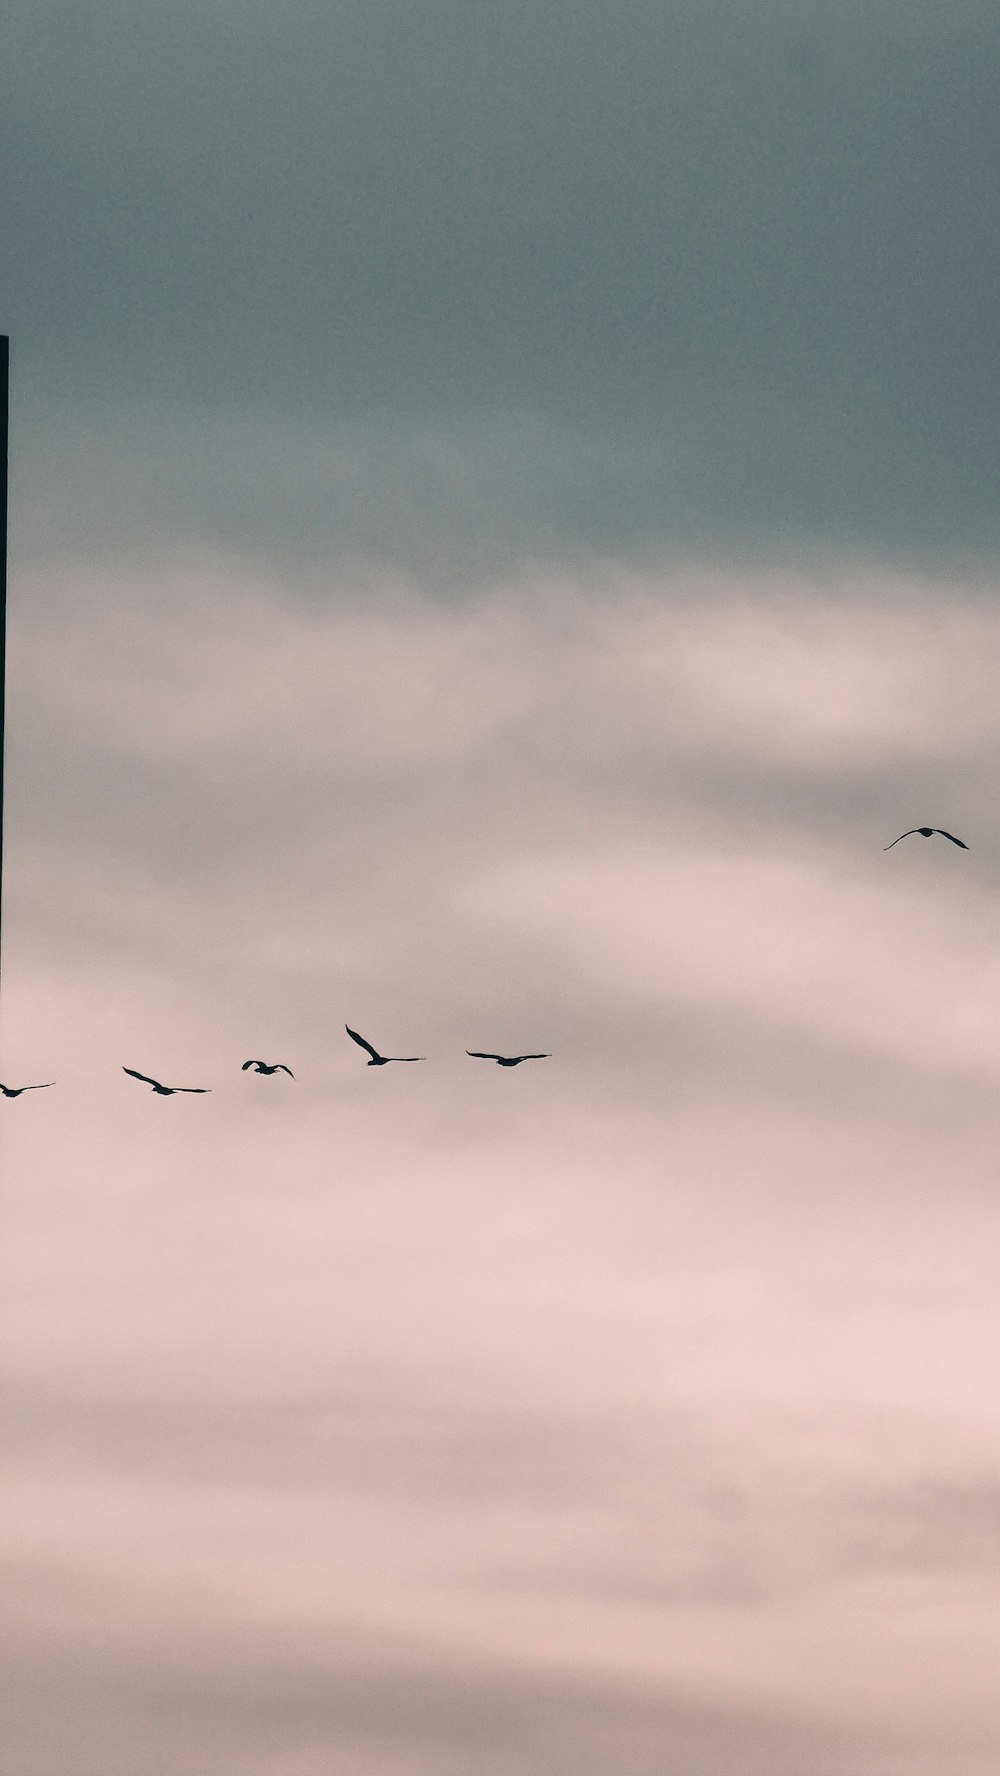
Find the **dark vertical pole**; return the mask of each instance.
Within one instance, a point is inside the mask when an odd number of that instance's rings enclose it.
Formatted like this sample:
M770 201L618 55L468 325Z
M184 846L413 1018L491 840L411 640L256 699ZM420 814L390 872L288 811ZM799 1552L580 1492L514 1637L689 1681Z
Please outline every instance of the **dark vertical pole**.
M8 487L9 337L0 335L0 442L0 546L0 972L2 969L3 846L4 814L4 747L6 696L7 563Z

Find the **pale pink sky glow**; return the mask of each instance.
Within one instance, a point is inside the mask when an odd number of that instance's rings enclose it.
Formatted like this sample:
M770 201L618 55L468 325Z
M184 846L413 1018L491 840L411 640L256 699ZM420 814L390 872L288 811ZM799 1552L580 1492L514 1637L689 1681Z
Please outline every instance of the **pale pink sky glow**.
M1000 618L957 593L928 638L928 585L746 583L694 576L504 585L454 609L392 584L355 598L244 577L219 560L143 582L34 580L12 620L6 1074L60 1082L4 1107L6 1266L3 1342L11 1405L2 1535L24 1623L14 1647L7 1766L17 1776L277 1775L685 1771L683 1776L986 1776L1000 1749L992 1605L1000 1563L1000 1432L996 1412L998 849L991 822ZM426 1065L369 1072L344 1022ZM967 855L940 841L880 849L905 826L927 818L969 837ZM552 1049L552 1058L508 1073L464 1056L474 1046ZM160 1101L120 1072L123 1063L213 1095ZM239 1064L253 1054L292 1065L296 1080L246 1077Z

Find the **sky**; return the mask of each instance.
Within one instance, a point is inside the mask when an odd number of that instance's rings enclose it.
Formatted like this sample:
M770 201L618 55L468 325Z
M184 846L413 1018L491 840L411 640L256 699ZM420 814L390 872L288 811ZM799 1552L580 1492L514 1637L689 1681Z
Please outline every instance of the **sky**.
M989 1776L999 1763L1000 1420L996 1407L1000 930L997 304L1000 14L988 3L602 0L303 0L296 4L8 0L0 27L0 330L11 334L10 569L0 1078L56 1087L2 1102L3 1568L7 1681L0 1738L4 1776ZM367 1070L344 1025L421 1065ZM549 1054L510 1071L466 1056L466 1048ZM122 1065L211 1095L154 1097ZM248 1056L287 1063L296 1077L243 1073ZM907 838L928 823L966 840Z

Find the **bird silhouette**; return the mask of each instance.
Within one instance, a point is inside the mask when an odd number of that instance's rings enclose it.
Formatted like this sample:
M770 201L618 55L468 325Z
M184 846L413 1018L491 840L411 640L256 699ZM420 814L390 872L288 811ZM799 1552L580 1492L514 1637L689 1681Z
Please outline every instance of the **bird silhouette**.
M281 1069L294 1079L294 1075L288 1067L281 1063L271 1065L258 1060L249 1060L244 1062L241 1070L254 1069L261 1075L272 1075Z
M918 834L927 838L935 834L943 836L958 847L965 849L969 848L964 842L943 829L937 829L930 827L921 827L914 829L910 829L883 849L888 850L907 836Z
M5 1097L14 1098L22 1094L24 1091L36 1089L46 1089L56 1082L45 1082L44 1084L34 1085L30 1085L18 1088L10 1088L0 1083L0 1091Z
M371 1066L383 1066L392 1062L405 1062L422 1061L427 1057L386 1057L379 1054L377 1050L361 1036L349 1027L345 1025L348 1036L369 1054L370 1058L367 1064Z
M538 1058L551 1058L547 1053L534 1053L508 1057L493 1053L481 1051L465 1051L468 1055L474 1058L484 1058L494 1060L502 1067L514 1067L525 1061Z
M134 1078L150 1085L155 1093L159 1095L174 1095L179 1092L203 1094L211 1088L177 1088L167 1086L133 1069L122 1067L125 1073Z

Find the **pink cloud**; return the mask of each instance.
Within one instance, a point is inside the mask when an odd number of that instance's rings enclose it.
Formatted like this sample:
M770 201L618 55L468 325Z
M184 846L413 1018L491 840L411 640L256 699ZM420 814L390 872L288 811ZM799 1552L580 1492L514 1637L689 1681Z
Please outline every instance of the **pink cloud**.
M896 586L887 609L862 582L811 603L808 588L683 585L577 589L567 580L503 589L456 610L385 587L366 606L239 579L225 566L128 587L42 588L15 633L3 1067L59 1087L3 1106L7 1268L2 1346L13 1389L5 1554L32 1603L7 1754L16 1776L58 1776L75 1744L74 1776L259 1769L295 1776L538 1769L557 1743L586 1776L624 1744L641 1776L669 1755L692 1776L745 1776L747 1745L770 1774L979 1776L1000 1743L982 1575L991 1571L997 1438L989 1410L996 1331L996 846L988 828L996 717L983 687L998 628L988 610L961 600L930 634L926 587ZM975 845L879 848L928 806ZM343 1034L346 1021L426 1064L371 1073ZM467 1046L551 1048L552 1059L510 1074L466 1058ZM124 1063L213 1094L161 1102L120 1073ZM241 1074L253 1053L290 1063L295 1082ZM48 1726L32 1750L28 1699L42 1693Z

